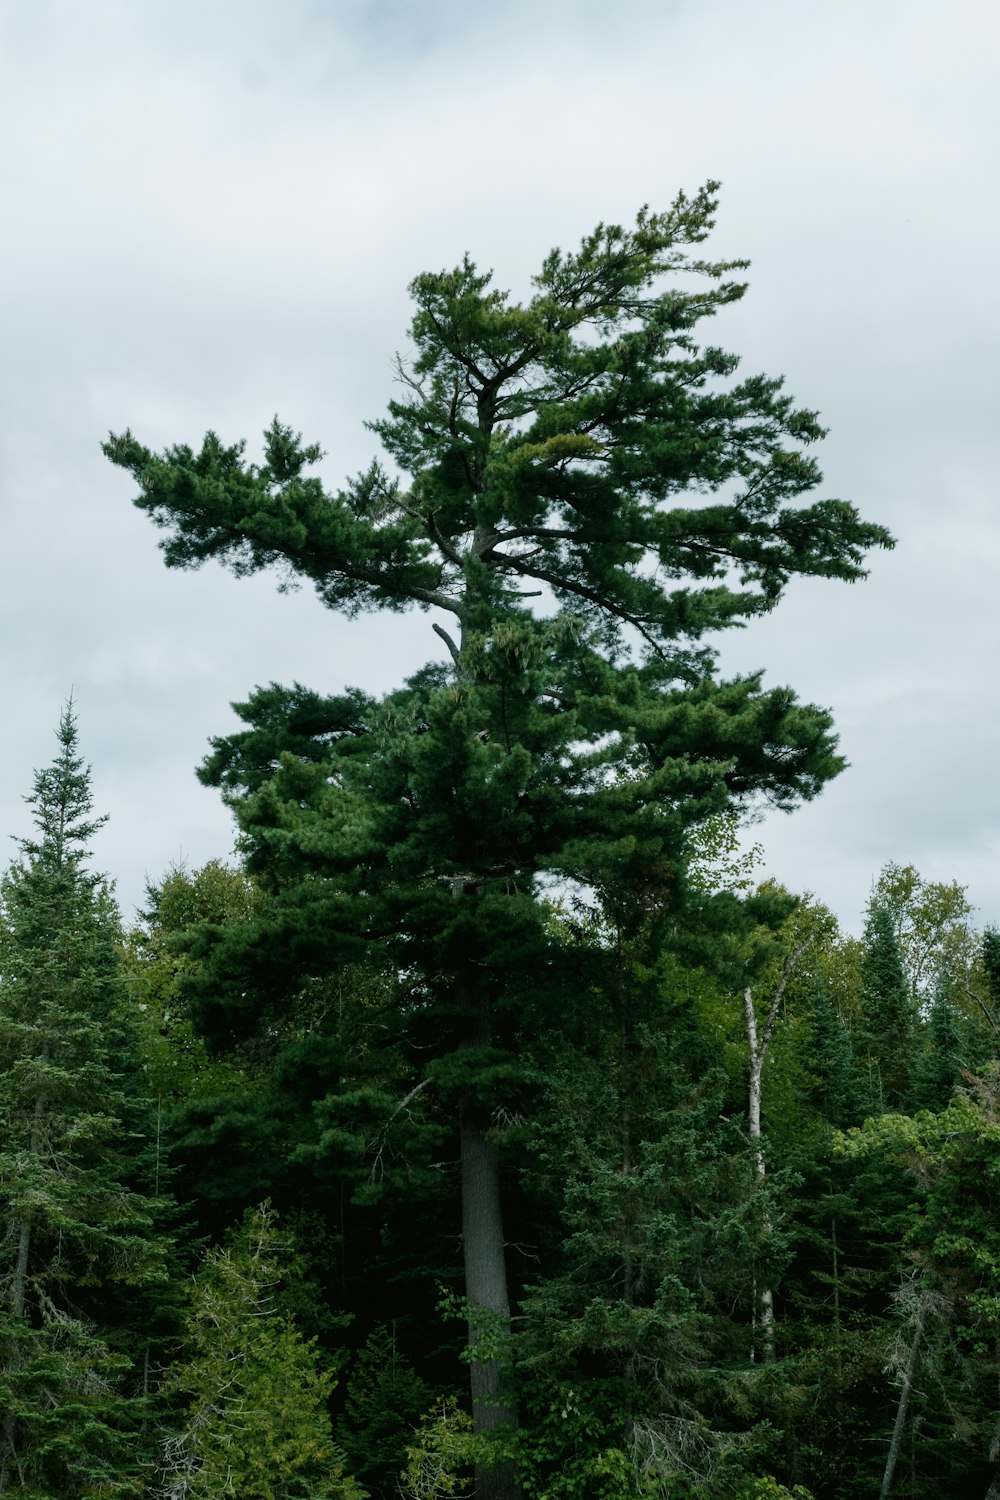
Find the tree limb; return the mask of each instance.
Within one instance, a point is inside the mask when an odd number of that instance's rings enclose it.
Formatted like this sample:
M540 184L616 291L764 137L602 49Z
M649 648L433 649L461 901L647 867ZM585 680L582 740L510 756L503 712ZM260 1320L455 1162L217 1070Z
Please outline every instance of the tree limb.
M445 643L456 666L460 664L460 654L459 649L453 639L443 627L438 622L432 622L432 629Z

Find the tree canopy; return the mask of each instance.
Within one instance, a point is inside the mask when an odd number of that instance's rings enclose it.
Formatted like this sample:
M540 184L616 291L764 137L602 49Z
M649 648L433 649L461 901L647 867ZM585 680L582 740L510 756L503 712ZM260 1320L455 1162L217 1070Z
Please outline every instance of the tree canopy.
M621 652L637 635L650 658L666 658L682 676L691 659L679 645L773 607L792 574L859 579L867 549L892 544L884 528L861 521L854 507L836 499L791 505L821 480L816 463L804 450L823 434L815 413L795 407L778 377L735 378L737 357L695 341L695 326L744 294L743 262L709 262L689 253L713 228L717 184L709 183L691 199L681 194L665 213L640 212L633 228L599 225L571 255L554 250L544 261L527 304L515 303L467 258L454 271L423 274L413 281L412 357L397 360L402 394L372 427L400 472L394 478L378 463L334 494L306 472L323 454L276 419L265 435L264 462L246 462L244 443L227 446L210 432L198 452L182 444L156 456L127 431L104 445L109 459L133 473L141 489L136 503L169 533L162 544L168 566L190 567L215 556L242 575L277 563L312 581L325 604L351 613L368 608L435 607L456 619L461 630L487 629L540 595L598 628L609 647Z

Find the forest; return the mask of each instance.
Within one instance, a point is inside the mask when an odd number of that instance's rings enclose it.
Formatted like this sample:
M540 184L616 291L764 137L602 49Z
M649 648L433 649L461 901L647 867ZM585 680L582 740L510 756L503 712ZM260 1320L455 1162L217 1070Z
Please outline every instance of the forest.
M242 729L214 740L197 774L232 810L239 860L163 871L130 925L90 854L100 824L86 754L86 704L66 699L51 763L36 772L15 857L0 880L0 1493L40 1500L446 1500L840 1500L1000 1495L1000 932L978 928L965 888L897 862L873 872L859 938L814 896L763 878L751 823L762 806L793 811L846 769L830 713L755 675L721 675L717 639L776 608L793 578L861 582L867 555L894 539L844 500L817 499L819 416L703 338L697 326L743 296L745 263L702 259L718 201L714 182L627 227L600 224L573 252L551 252L519 303L469 260L412 281L413 318L388 414L369 425L384 457L331 493L316 474L322 450L275 417L257 459L215 434L154 453L127 429L103 444L159 532L166 566L277 572L279 588L312 583L321 612L409 611L428 639L427 666L387 695L340 684L258 684L236 708Z

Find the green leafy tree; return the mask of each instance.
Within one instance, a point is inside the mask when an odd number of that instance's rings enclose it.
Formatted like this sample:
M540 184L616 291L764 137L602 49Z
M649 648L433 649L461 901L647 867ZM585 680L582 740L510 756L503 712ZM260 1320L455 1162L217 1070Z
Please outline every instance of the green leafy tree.
M185 935L195 924L211 922L220 925L246 920L255 910L255 892L244 874L212 860L193 874L180 867L171 869L159 886L147 886L148 908L140 923L126 935L125 963L146 1088L156 1101L159 1114L194 1097L253 1087L247 1070L209 1056L204 1039L196 1034L184 1002L184 978L193 960L185 949Z
M118 952L118 918L106 885L86 868L87 844L102 820L93 818L89 771L77 753L76 720L70 703L59 720L57 759L37 775L30 798L37 835L21 841L21 857L0 880L0 1284L0 1493L63 1497L130 1494L139 1488L136 1441L145 1408L128 1376L132 1362L107 1326L114 1319L109 1307L164 1281L164 1248L157 1232L157 1204L129 1185L142 1144L130 1127L137 1111L126 1089L130 1042Z
M957 987L966 981L974 963L977 937L970 924L973 908L967 897L966 888L955 882L935 882L924 880L914 866L889 863L881 871L872 891L871 906L883 907L890 917L913 1001L928 1005L940 980Z
M471 262L414 280L413 359L398 362L403 391L374 429L401 475L392 480L378 463L335 494L308 472L322 453L275 419L260 463L208 433L199 452L181 444L157 456L126 431L104 448L139 484L138 504L164 529L167 565L189 567L215 557L241 575L274 565L312 582L325 606L340 610L431 608L449 659L379 705L354 692L335 699L269 687L240 709L249 730L219 743L206 772L235 805L254 873L284 900L283 913L248 936L241 965L231 943L215 974L231 973L228 1020L251 999L246 973L260 963L286 995L290 970L325 972L380 943L396 965L418 968L436 1012L435 1086L458 1120L466 1300L503 1324L509 1317L497 1121L524 1083L509 1044L514 1003L530 1004L529 976L552 958L537 899L543 876L575 882L634 912L676 910L683 903L686 830L741 799L763 796L786 808L814 795L841 767L828 715L753 677L719 681L705 636L771 610L792 575L858 579L866 550L892 540L839 499L795 504L821 477L805 448L822 435L815 414L797 408L773 377L736 378L737 358L694 338L696 324L743 296L742 263L708 262L690 253L713 225L715 183L657 215L643 209L632 228L599 225L575 254L549 254L524 305L495 290ZM500 1361L472 1358L473 1409L478 1435L514 1423ZM480 1500L518 1493L509 1471L479 1468Z
M193 1284L186 1333L187 1357L169 1371L160 1394L161 1404L176 1411L174 1430L164 1437L160 1493L165 1497L237 1497L241 1500L363 1500L364 1492L345 1471L343 1457L334 1443L326 1401L335 1383L333 1375L321 1369L315 1344L305 1340L275 1302L288 1247L267 1204L247 1213L242 1226L227 1247L209 1252Z

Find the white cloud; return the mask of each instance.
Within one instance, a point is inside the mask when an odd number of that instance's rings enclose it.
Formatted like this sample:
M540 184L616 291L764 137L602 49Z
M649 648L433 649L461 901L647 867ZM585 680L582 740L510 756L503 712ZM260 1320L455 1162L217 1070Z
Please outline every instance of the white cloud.
M390 355L405 340L407 282L418 270L454 263L465 249L520 291L547 248L716 175L725 182L714 253L752 256L751 293L711 334L744 354L746 367L786 371L790 390L830 423L824 492L844 495L895 530L901 544L864 586L797 586L774 616L725 646L732 667L757 666L835 711L853 767L816 805L766 829L776 873L856 913L879 862L918 851L926 871L969 880L986 920L1000 913L992 766L999 714L990 694L997 652L994 367L1000 309L995 283L1000 217L990 193L998 114L993 74L1000 12L982 3L694 3L390 3L386 0L268 3L20 0L0 12L0 197L6 206L0 289L6 355L0 370L0 687L13 710L0 753L0 828L21 829L32 766L47 761L60 698L75 684L86 748L114 814L100 851L129 899L176 854L179 828L194 861L228 845L226 816L190 773L210 735L232 724L226 704L270 677L334 688L346 680L389 686L438 648L423 620L343 622L322 613L308 593L281 600L265 578L239 584L212 568L191 576L165 573L149 525L128 506L129 484L97 452L105 430L130 425L150 444L198 439L206 427L253 441L275 411L325 445L331 485L369 459L371 440L362 427L391 394Z

